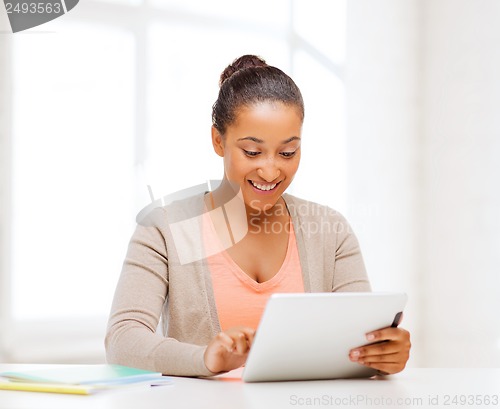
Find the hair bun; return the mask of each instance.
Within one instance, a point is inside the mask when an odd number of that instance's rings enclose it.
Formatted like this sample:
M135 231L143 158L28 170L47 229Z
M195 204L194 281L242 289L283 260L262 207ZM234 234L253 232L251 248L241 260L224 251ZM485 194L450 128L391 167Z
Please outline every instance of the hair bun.
M249 68L254 67L267 67L268 65L263 58L253 55L243 55L233 61L230 65L225 68L220 77L219 86L220 86L229 78L235 73L240 70Z

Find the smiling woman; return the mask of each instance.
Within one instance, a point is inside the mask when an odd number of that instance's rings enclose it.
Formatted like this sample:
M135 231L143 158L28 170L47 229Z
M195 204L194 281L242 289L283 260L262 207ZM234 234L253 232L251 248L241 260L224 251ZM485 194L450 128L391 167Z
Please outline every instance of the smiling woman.
M227 195L221 192L226 191L230 181L233 191L237 185L245 200L246 205L256 210L265 210L273 207L292 181L300 162L300 139L304 114L304 105L300 91L290 77L276 67L268 66L265 61L255 56L245 55L236 60L221 73L219 96L213 107L212 142L216 153L224 159L224 180L220 188L214 193L214 197Z
M106 338L108 362L156 370L170 375L207 376L237 368L245 363L266 302L272 293L299 292L368 291L370 287L358 243L346 220L332 209L285 194L298 170L304 106L300 91L288 75L255 56L246 55L234 61L222 74L219 95L213 107L212 142L215 152L223 158L224 172L221 184L212 192L199 194L152 211L146 224L138 226L132 238L115 295ZM351 360L387 373L399 372L404 368L409 355L409 332L399 328L386 328L369 335L379 343L351 351ZM193 244L202 242L205 253L204 259L183 263L178 252L195 249ZM235 221L239 229L244 224L246 234L236 242L232 231ZM155 333L161 314L164 318L164 337ZM219 245L229 235L233 244L227 248ZM176 236L182 236L187 249L179 248ZM197 225L192 221L200 214L202 222Z

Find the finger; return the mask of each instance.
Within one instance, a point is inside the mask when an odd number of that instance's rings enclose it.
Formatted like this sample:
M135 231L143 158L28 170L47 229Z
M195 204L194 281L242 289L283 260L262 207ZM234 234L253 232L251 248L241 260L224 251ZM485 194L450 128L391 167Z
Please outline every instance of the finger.
M356 362L364 366L369 367L388 374L395 373L399 372L405 368L408 357L402 356L405 354L395 353L397 354L392 354L376 356L370 356L361 358Z
M403 349L400 343L392 341L385 341L383 342L369 345L351 350L349 355L356 360L360 359L367 356L384 355L396 353L400 352Z
M242 354L246 353L249 349L249 345L248 343L246 334L244 332L240 332L232 336L234 343L235 348L234 349L236 353Z
M217 342L220 347L225 349L229 352L233 352L235 345L233 338L226 333L222 332L218 334L216 338Z
M397 341L403 339L406 335L407 331L401 328L388 327L368 333L367 332L366 337L367 341L371 342L388 341Z
M242 330L244 333L246 337L246 339L248 343L248 347L250 348L253 342L256 332L256 330L252 328L248 327L243 327Z
M378 355L372 355L361 357L357 362L363 365L374 363L400 363L402 360L402 355L399 353L392 353L394 354Z
M235 339L241 335L239 334L243 334L247 343L247 349L251 347L256 332L254 328L248 327L232 327L226 331L227 334L234 339Z

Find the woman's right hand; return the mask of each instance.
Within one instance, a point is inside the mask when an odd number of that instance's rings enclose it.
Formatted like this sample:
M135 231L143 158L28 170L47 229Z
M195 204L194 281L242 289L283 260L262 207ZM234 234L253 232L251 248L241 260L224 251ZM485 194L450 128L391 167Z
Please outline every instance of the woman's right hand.
M255 335L256 330L249 327L233 327L216 335L208 345L205 351L204 360L207 369L214 373L225 372L241 367L245 363Z

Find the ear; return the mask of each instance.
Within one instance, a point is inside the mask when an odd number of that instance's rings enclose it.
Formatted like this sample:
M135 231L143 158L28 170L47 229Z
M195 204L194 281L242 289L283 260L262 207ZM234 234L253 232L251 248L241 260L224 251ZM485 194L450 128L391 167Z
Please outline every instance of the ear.
M211 131L212 137L212 142L214 150L219 156L224 157L224 143L221 135L217 129L213 126L212 127Z

